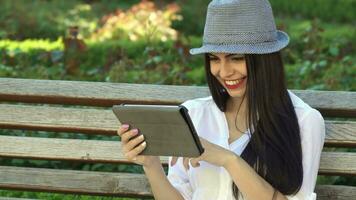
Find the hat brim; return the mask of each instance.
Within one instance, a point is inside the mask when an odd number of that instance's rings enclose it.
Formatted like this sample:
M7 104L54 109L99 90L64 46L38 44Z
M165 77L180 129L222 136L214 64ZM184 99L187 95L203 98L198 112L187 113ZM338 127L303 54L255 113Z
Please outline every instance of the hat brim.
M205 53L228 53L249 54L264 54L269 53L276 52L282 49L288 45L289 41L289 37L285 32L277 30L277 40L272 42L268 42L253 44L224 44L220 45L210 44L206 44L199 48L192 48L189 52L193 55Z

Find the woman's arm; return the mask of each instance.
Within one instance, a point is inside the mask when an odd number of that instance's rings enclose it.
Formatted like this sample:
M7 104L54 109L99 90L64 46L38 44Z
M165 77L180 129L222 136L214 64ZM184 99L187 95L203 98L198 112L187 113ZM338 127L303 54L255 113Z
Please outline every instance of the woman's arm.
M255 171L252 167L241 158L232 153L230 159L225 166L225 169L228 171L234 182L239 189L244 195L245 199L252 200L272 200L274 189L273 187L258 174ZM277 191L276 200L288 200L285 196Z
M166 176L163 168L161 164L156 163L151 166L143 166L144 171L148 179L151 186L152 192L156 200L165 200L169 199L176 200L184 200L184 199L180 193L176 190L168 180Z
M165 174L159 158L158 156L153 156L139 155L146 147L146 143L143 136L144 135L138 136L139 132L137 129L128 130L129 126L128 124L124 124L118 129L118 134L121 138L122 147L122 151L124 155L127 160L143 166L143 168L151 186L152 191L155 199L162 200L170 199L177 200L185 200L180 194L171 184L168 180Z
M190 162L193 167L199 167L198 161L206 161L210 163L215 165L224 167L228 172L232 178L234 182L247 200L272 200L274 189L270 184L257 174L253 168L240 157L235 154L235 153L220 146L212 143L203 138L200 137L200 140L204 148L204 153L199 157L190 159ZM288 198L282 194L277 191L277 195L276 200L288 200Z

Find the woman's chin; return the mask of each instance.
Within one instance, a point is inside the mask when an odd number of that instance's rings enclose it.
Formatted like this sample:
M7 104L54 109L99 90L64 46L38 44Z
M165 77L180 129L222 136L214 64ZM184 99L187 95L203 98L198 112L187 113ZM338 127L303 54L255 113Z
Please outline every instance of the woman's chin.
M230 97L235 98L242 98L244 96L245 92L245 90L243 89L227 89L227 91Z

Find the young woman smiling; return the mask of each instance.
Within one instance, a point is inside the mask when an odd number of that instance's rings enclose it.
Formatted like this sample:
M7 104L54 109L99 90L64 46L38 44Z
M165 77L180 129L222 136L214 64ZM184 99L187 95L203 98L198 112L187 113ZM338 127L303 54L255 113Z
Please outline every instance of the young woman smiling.
M198 158L169 158L170 167L166 176L158 157L138 155L146 146L143 136L130 140L137 133L137 128L127 132L128 125L122 125L118 132L122 139L123 149L127 159L142 165L151 186L155 199L229 200L237 199L258 200L284 199L295 200L316 200L315 187L321 152L324 143L325 133L324 120L318 111L312 108L287 89L280 50L288 45L289 39L287 34L276 29L271 7L267 0L213 0L208 7L202 47L191 49L190 54L204 54L206 76L211 96L188 100L181 104L188 108L190 116L204 148L204 153Z

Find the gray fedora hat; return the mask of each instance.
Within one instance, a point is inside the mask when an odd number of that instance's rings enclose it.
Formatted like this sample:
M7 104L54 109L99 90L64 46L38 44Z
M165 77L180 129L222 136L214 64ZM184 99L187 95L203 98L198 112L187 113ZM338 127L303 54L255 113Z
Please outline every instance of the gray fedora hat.
M203 39L203 47L190 49L192 55L211 52L220 53L258 54L270 53L278 51L287 46L289 42L289 36L284 32L276 29L275 23L271 6L268 0L214 0L209 3L207 13Z

